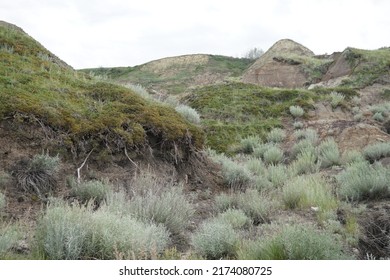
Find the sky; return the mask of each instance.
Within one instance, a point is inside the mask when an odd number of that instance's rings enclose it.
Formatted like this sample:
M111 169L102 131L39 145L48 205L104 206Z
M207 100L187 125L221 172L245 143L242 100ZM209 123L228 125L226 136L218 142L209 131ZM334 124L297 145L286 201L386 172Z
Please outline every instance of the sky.
M223 0L61 0L0 0L0 19L17 25L52 52L76 69L99 67L134 66L157 59L179 55L203 53L241 57L250 49L256 47L266 51L278 40L288 38L304 45L317 54L331 53L344 50L347 46L365 49L375 49L390 45L390 1L386 0L241 0L237 1Z

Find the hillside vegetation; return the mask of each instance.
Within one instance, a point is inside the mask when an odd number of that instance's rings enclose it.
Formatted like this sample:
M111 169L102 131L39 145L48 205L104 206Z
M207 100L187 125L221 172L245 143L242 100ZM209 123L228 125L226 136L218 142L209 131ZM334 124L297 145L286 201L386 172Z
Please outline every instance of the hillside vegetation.
M390 168L390 114L388 68L388 49L369 51L350 49L332 56L316 57L310 50L291 40L281 40L254 64L248 60L209 55L190 55L158 60L135 67L89 69L77 72L13 24L0 22L0 259L240 259L388 259L390 255ZM244 83L245 72L255 74L253 83ZM278 87L265 87L261 81L266 81ZM321 81L308 89L307 83ZM287 89L282 82L291 83Z
M58 145L70 150L78 149L81 142L89 148L109 146L113 149L122 149L126 146L133 147L146 145L150 136L156 137L154 141L161 145L173 145L173 141L199 148L203 145L203 138L201 130L184 120L176 111L169 107L142 98L130 90L107 82L100 82L83 73L77 72L58 59L28 35L10 26L1 25L0 30L0 115L1 119L14 122L28 122L38 125L42 125L52 132Z
M178 94L187 92L192 86L205 85L223 81L230 78L234 79L240 77L253 61L253 60L242 58L237 58L215 55L194 55L180 56L153 61L142 65L131 67L104 68L88 69L81 70L86 73L90 73L116 82L122 84L132 83L133 84L140 84L151 91L173 94Z

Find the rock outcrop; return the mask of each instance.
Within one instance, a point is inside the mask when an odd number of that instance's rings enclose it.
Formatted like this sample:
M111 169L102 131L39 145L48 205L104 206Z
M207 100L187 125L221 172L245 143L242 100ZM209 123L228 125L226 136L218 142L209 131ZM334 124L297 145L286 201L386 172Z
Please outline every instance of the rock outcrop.
M284 39L277 42L248 69L244 74L242 78L243 82L256 84L264 86L294 88L305 86L308 82L308 76L299 65L303 62L299 59L294 59L300 57L313 57L314 53L304 46L289 39Z

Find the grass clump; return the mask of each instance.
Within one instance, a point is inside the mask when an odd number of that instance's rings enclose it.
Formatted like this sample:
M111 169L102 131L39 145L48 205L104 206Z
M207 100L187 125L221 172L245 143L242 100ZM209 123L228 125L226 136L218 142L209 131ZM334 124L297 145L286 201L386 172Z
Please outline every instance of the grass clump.
M85 254L87 258L108 259L144 259L155 258L165 250L170 243L169 233L164 226L155 224L148 222L142 222L137 220L130 216L121 216L111 212L99 211L92 215L92 223L89 225L87 238L85 244Z
M368 160L373 162L374 161L381 159L381 158L390 156L390 142L379 142L381 143L376 143L365 147L364 151L363 149L363 154L364 158Z
M320 232L312 226L304 225L298 225L294 226L285 226L280 233L273 237L264 237L254 241L246 241L238 251L238 259L275 260L327 260L350 259L353 257L344 253L342 243L333 235L326 232Z
M312 147L310 143L307 147L302 146L301 148L300 146L301 151L297 156L290 166L290 168L293 173L294 174L298 175L315 173L319 171L321 163L317 159L317 155L316 155L313 147ZM306 140L303 140L298 143L307 143Z
M99 204L107 199L107 197L112 190L112 186L110 184L97 180L93 180L91 181L83 182L78 184L78 183L73 184L72 187L71 194L76 197L82 202L84 203L89 201L92 200Z
M224 212L218 215L215 219L216 222L220 222L229 224L235 229L239 229L243 228L247 226L251 223L251 219L247 216L243 210L239 209L235 209L229 208Z
M179 234L184 232L189 223L189 222L195 211L191 203L187 199L180 188L171 187L171 188L161 193L155 193L151 191L142 196L134 196L129 203L128 210L134 217L143 221L148 222L152 221L154 223L163 225L173 234Z
M14 168L14 172L17 182L17 187L26 192L35 194L42 198L46 194L55 189L57 182L57 173L60 167L60 160L58 156L53 157L45 154L37 154L39 155L34 155L32 159L19 161Z
M190 107L187 105L182 104L177 106L176 105L175 109L178 113L182 115L185 119L191 123L199 125L201 121L199 113L194 109Z
M267 171L265 175L266 179L270 182L273 188L275 188L282 187L285 182L290 178L290 173L286 165L280 164L272 164L268 166Z
M345 152L344 152L342 156L341 162L345 165L352 164L352 163L365 161L365 159L361 152L360 152L356 150L349 150Z
M333 138L329 138L325 140L318 146L318 156L320 163L321 161L321 166L326 168L331 166L340 164L340 154L339 149L337 144L334 140Z
M345 97L344 95L338 92L332 92L329 94L330 98L330 102L332 107L335 108L341 104L344 101Z
M264 196L255 189L247 189L246 191L238 194L223 194L216 196L215 200L216 206L221 212L225 211L229 209L236 209L241 210L251 219L253 224L259 224L268 221L269 216L272 210L272 203L268 198Z
M255 148L259 146L261 143L261 139L257 136L249 136L240 140L239 151L246 154L251 154L253 153Z
M371 165L365 161L353 163L350 165L336 177L339 185L338 194L339 192L340 197L346 200L359 201L367 199L375 199L387 197L389 194L389 187L388 183L390 179L390 171L380 164Z
M273 146L268 149L268 150L264 152L263 159L264 157L264 162L268 164L275 164L279 163L283 160L284 156L284 154L282 150L276 146Z
M313 144L311 145L316 145L318 141L318 135L316 131L316 130L309 128L306 129L294 131L294 135L297 140L303 140L303 139L308 141Z
M21 238L22 236L20 228L17 225L13 224L5 224L0 222L0 259L6 256L6 254L10 252L12 248L16 245Z
M283 129L279 128L273 128L267 135L267 141L273 143L279 143L283 141L285 139L286 135Z
M373 115L373 119L379 122L383 122L385 119L385 117L384 117L382 112L377 112Z
M295 118L297 118L303 116L304 112L304 109L302 107L298 106L290 106L289 109L290 114Z
M295 121L293 124L294 129L299 130L297 129L302 129L304 125L303 123L299 121Z
M191 243L195 251L202 256L208 259L217 259L233 257L235 254L236 248L239 241L239 236L232 227L230 223L220 221L216 222L212 219L203 223L192 236Z
M245 166L244 166L229 159L227 159L222 162L222 171L224 182L230 187L234 189L238 189L245 188L250 182L252 178L250 173Z
M303 209L311 207L318 207L321 214L334 210L337 206L337 202L334 196L333 196L331 187L328 185L324 179L317 175L307 175L305 176L299 176L294 178L290 181L285 184L282 191L282 201L286 208L291 209Z

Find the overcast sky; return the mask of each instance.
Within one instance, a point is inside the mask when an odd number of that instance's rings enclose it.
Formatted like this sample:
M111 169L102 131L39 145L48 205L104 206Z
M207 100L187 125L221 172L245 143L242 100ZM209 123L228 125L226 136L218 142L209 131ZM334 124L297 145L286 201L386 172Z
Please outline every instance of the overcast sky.
M221 0L127 0L0 0L0 19L17 25L74 68L84 68L106 66L133 66L164 57L195 53L218 54L232 56L242 56L249 48L258 47L265 51L279 39L290 38L302 44L318 54L340 51L349 46L367 49L375 49L385 46L390 46L390 0L241 0L237 1Z

